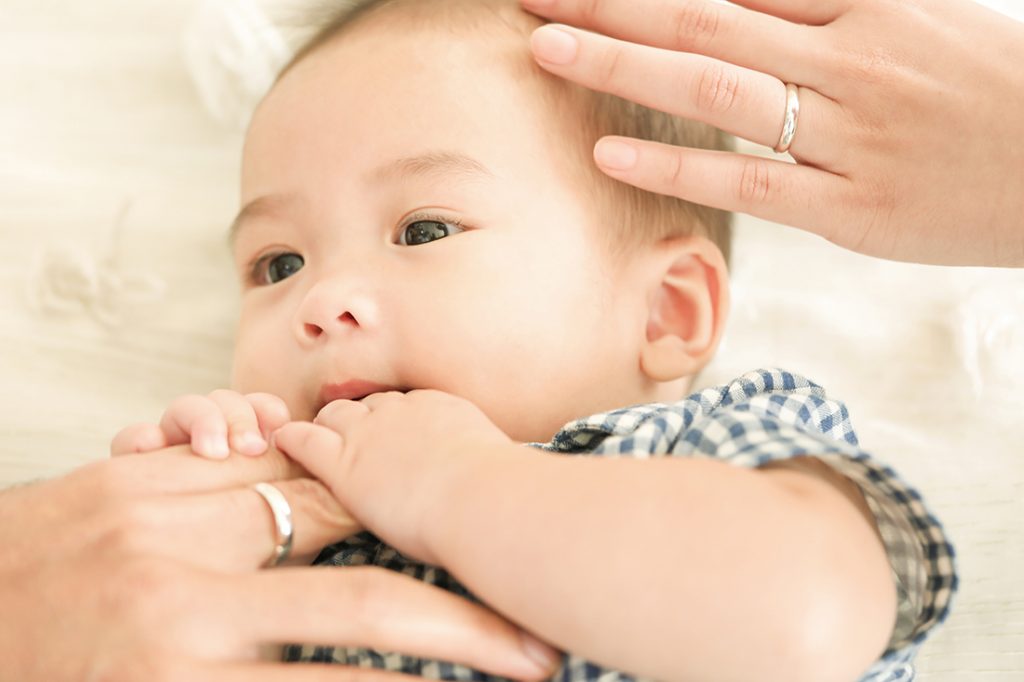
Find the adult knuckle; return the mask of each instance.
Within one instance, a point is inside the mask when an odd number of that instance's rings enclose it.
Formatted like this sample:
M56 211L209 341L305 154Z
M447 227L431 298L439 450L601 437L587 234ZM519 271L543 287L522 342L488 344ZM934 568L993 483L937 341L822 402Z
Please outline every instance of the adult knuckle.
M872 209L880 213L890 214L898 205L895 183L888 176L880 176L864 180L859 190L850 192L847 201L853 204L857 210L862 211Z
M899 85L901 73L903 69L901 57L892 47L857 43L841 47L834 53L833 62L834 69L843 83L870 84L887 89Z
M777 180L762 159L746 159L743 164L737 189L738 199L743 204L764 202L770 199L777 190Z
M703 47L714 41L719 35L722 26L720 12L711 4L702 0L681 3L671 11L670 19L671 33L675 40L675 47Z
M684 177L684 167L682 154L677 150L671 152L666 168L663 179L663 183L666 188L671 189L679 187L683 183Z
M580 3L579 12L583 25L593 25L600 21L606 7L605 0L584 0Z
M846 208L854 215L860 216L859 220L853 221L848 229L839 231L828 240L845 245L855 251L866 252L873 251L872 244L891 242L894 234L886 227L893 224L893 216L898 206L897 193L893 184L888 178L878 178L865 182L862 187L849 193L846 199Z
M619 83L623 76L622 72L623 64L623 52L621 48L615 47L610 47L602 59L601 72L601 82L608 83Z
M740 85L739 73L734 70L727 68L722 64L712 63L702 69L696 85L695 102L699 110L708 113L723 113L732 109L737 102Z
M105 530L99 535L100 551L116 556L124 557L141 556L151 549L157 532L152 509L147 505L137 501L110 506L101 517L100 526Z

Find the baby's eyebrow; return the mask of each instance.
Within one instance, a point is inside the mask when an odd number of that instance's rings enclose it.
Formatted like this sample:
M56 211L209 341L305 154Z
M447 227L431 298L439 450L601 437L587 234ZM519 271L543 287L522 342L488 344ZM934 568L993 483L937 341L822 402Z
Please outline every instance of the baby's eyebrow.
M470 180L475 179L493 179L494 175L483 163L463 153L451 151L434 151L407 158L402 158L383 164L368 174L367 179L373 182L393 181L413 177L427 177L436 176L449 181L454 176L458 179Z
M415 177L452 182L493 179L495 175L481 162L461 152L449 151L433 151L414 156L396 159L380 165L366 175L367 182L373 183L394 182ZM247 222L258 216L272 214L286 210L292 205L302 201L302 197L296 193L267 195L256 198L243 207L231 225L228 236L230 244L234 245L240 232Z
M242 208L232 223L228 233L229 245L234 246L241 231L247 223L256 217L274 214L300 201L302 197L293 193L288 194L279 194L265 195L252 200Z

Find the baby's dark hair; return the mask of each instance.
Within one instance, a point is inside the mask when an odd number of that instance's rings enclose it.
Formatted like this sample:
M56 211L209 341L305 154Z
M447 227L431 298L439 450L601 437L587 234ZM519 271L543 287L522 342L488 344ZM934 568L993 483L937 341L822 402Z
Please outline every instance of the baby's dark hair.
M312 23L316 29L299 47L289 64L278 74L278 80L311 53L361 26L384 20L388 28L433 29L449 32L454 38L470 34L496 38L489 45L507 44L508 62L520 82L537 85L541 97L558 119L552 142L571 153L572 167L588 200L605 216L603 234L610 255L626 258L636 248L675 236L703 234L717 245L728 263L731 249L731 213L638 189L607 177L593 163L592 150L597 140L606 135L626 136L685 147L732 151L734 138L707 124L666 114L608 94L589 90L547 73L536 64L528 49L528 37L535 28L548 22L523 11L516 0L333 0L320 6Z

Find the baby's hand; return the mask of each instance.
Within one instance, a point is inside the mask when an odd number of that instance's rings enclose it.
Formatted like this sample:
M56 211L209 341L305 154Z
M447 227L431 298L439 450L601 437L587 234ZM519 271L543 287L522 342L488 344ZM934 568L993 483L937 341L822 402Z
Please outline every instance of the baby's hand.
M215 459L227 458L231 451L253 456L263 454L268 448L267 439L271 433L290 421L290 413L284 401L276 396L264 393L241 394L231 390L215 390L207 396L187 395L175 399L164 414L159 424L136 424L123 429L112 439L111 452L113 456L147 452L181 444L190 444L196 454Z

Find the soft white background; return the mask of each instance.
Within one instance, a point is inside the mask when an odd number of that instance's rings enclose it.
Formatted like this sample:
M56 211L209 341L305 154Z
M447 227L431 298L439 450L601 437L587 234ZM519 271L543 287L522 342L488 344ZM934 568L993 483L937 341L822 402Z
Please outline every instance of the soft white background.
M240 135L215 121L203 107L183 56L183 35L199 3L190 0L0 0L0 485L62 472L106 453L110 437L127 422L156 419L173 396L225 386L230 357L235 293L224 233L236 210ZM803 233L742 217L738 222L733 315L722 353L701 379L703 386L757 367L777 365L801 372L847 402L864 447L886 459L921 489L957 544L962 585L952 618L918 658L922 681L1024 680L1024 462L1024 271L936 268L889 263L848 254ZM990 5L1024 18L1024 2L991 0Z

